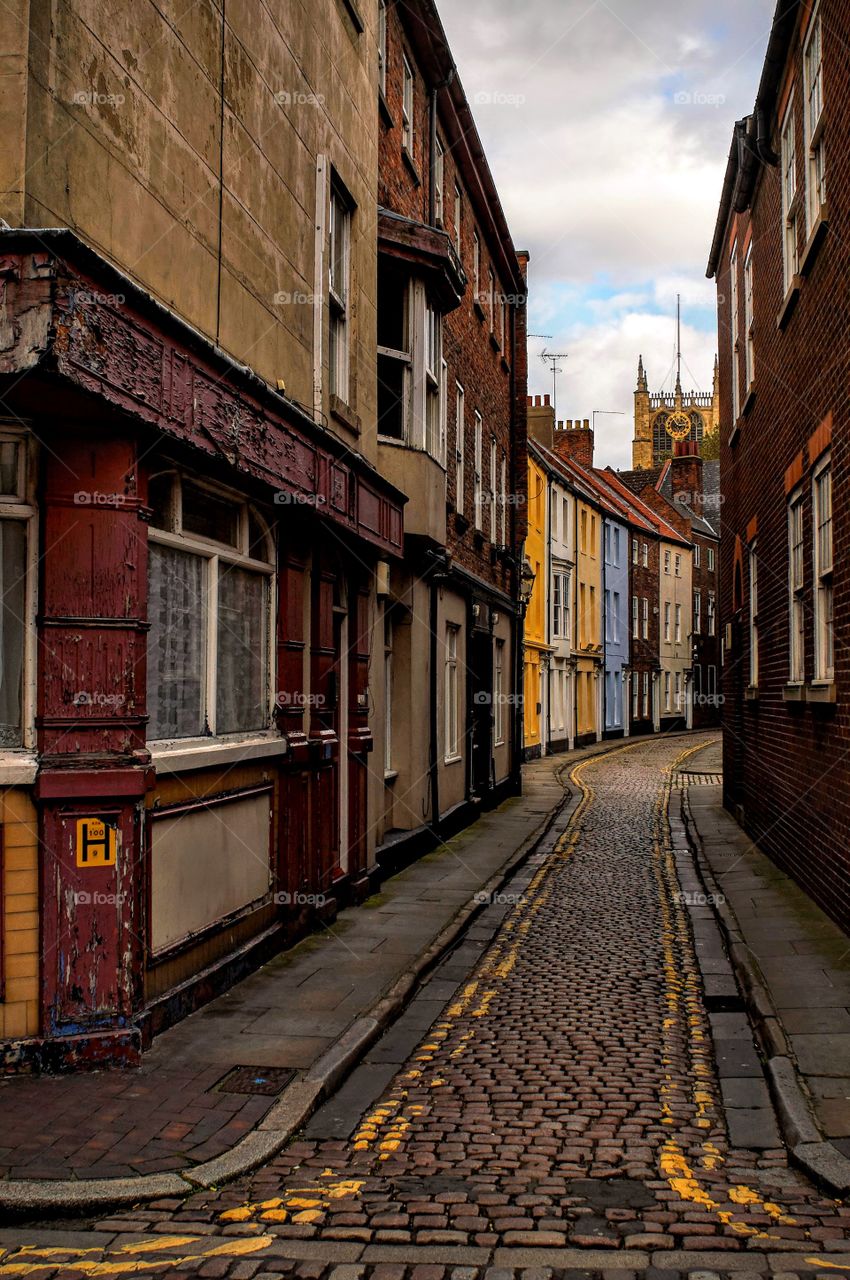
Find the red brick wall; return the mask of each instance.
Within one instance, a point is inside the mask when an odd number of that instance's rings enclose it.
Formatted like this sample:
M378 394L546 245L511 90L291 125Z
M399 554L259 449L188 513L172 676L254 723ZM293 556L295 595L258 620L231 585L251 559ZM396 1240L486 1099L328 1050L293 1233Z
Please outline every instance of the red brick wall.
M495 434L497 449L497 491L500 483L502 453L506 453L508 497L505 540L513 548L525 537L527 474L525 459L526 353L524 295L517 295L515 283L501 277L496 262L500 246L492 243L488 210L477 209L460 173L438 114L438 131L444 144L444 229L454 238L454 183L462 190L461 259L469 282L461 305L444 318L443 353L447 363L447 544L456 563L502 591L515 594L515 573L507 557L499 555L489 537L489 509L484 508L484 537L472 528L474 493L474 416L477 409L483 420L483 469L485 493L489 485L490 439ZM379 157L379 203L395 212L427 223L429 215L429 120L428 85L403 24L403 6L389 6L387 18L387 75L386 102L393 124L383 117ZM473 281L473 230L480 236L480 289L486 293L489 267L496 273L496 288L506 300L505 351L498 350L491 335L487 307L476 306ZM401 148L402 96L402 48L415 73L414 157L419 183ZM456 520L456 382L462 384L465 394L464 521ZM501 517L497 509L496 543L501 539Z
M838 922L850 927L850 675L849 487L850 384L848 360L850 249L850 62L842 35L850 23L849 0L822 0L826 161L830 228L802 283L796 306L782 330L776 324L783 302L779 172L772 168L762 172L753 200L755 356L755 401L730 444L731 386L729 245L734 224L730 222L718 271L722 490L722 615L735 623L733 650L726 656L724 723L725 794L729 806L741 805L746 829ZM813 678L813 625L811 457L807 442L831 412L833 416L832 451L834 519L835 706L782 700L789 670L788 554L785 472L796 466L804 496L806 682ZM744 697L749 677L747 530L757 528L759 573L760 674L758 699ZM797 108L797 184L803 186L802 80L799 37L791 52ZM743 543L743 611L734 614L733 582L735 542ZM736 222L740 246L748 221L742 214Z

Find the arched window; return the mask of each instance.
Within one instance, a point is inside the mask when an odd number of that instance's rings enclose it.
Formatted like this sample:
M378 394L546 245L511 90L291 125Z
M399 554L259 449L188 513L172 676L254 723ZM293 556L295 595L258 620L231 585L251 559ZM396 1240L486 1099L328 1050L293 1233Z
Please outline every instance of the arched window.
M704 424L702 416L698 411L692 411L688 414L692 424L689 438L692 443L702 444L704 432Z
M658 459L664 457L672 452L672 444L671 439L667 432L667 424L669 415L664 411L656 415L653 424L653 458Z

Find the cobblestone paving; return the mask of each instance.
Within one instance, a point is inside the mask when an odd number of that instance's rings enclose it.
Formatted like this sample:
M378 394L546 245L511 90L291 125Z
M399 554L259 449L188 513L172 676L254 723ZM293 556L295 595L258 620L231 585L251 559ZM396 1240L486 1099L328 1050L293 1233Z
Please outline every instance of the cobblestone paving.
M669 846L665 808L675 764L686 767L682 743L639 742L575 769L585 796L547 862L539 868L481 962L349 1141L297 1141L251 1177L181 1202L160 1202L100 1222L97 1229L123 1233L102 1250L91 1233L91 1252L42 1253L37 1242L26 1254L7 1241L0 1276L155 1274L172 1268L204 1277L333 1276L335 1280L500 1280L568 1275L646 1275L658 1280L677 1275L850 1275L850 1209L824 1196L788 1165L785 1151L731 1150L727 1141L701 984Z

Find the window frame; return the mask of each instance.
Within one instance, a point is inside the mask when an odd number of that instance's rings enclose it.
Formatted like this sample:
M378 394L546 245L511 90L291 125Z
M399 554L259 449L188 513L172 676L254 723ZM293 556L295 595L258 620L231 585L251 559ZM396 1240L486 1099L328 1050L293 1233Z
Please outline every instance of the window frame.
M505 640L497 637L494 640L494 666L493 683L494 705L494 746L502 746L505 742L504 689L504 664Z
M163 529L152 524L148 528L148 545L162 546L195 556L204 561L205 615L202 626L203 668L202 677L204 722L208 729L206 733L147 739L148 748L159 751L176 743L183 748L192 743L237 742L246 738L278 737L273 724L275 686L276 597L277 557L273 526L256 507L237 491L197 476L180 468L168 466L173 485L171 515L172 529ZM217 732L218 658L218 625L219 567L223 563L267 579L266 608L266 722L264 726L223 733ZM238 547L183 529L183 481L238 507ZM242 548L249 548L249 514L259 521L265 533L270 560L258 560Z
M826 203L826 176L824 134L824 90L823 27L821 19L820 4L815 4L803 48L803 83L804 139L806 170L806 231L809 236ZM810 55L816 43L818 52L817 73L813 82ZM817 112L813 114L813 99L817 104Z
M378 87L382 95L386 94L387 58L387 0L378 0L378 23L377 34L378 56Z
M748 394L754 383L755 342L754 337L753 251L754 245L751 239L746 251L744 261L744 326L745 348L745 389Z
M474 471L474 530L483 533L483 419L479 410L474 410L474 457L473 461Z
M19 759L22 752L33 753L37 744L36 725L38 661L38 635L37 616L38 608L39 524L36 492L37 466L36 441L26 428L0 421L0 443L13 443L18 446L16 492L0 495L0 520L24 524L24 593L21 641L20 744L13 746L0 746L0 758Z
M749 545L748 554L749 602L749 683L751 688L757 688L759 684L759 630L758 617L759 613L758 602L758 539L754 539Z
M350 403L351 378L351 250L353 217L356 208L335 170L330 185L328 235L329 372L329 391L347 405ZM335 281L335 245L338 225L342 227L341 256L343 267L343 281ZM337 284L344 286L341 291Z
M791 93L780 131L780 178L783 273L783 293L787 296L799 268L799 243L797 227L798 189L797 184L796 119L795 100Z
M799 487L789 494L787 516L788 539L789 645L789 684L802 685L805 681L805 516L803 488Z
M456 381L456 393L455 398L456 416L455 431L456 435L455 446L455 509L458 514L463 515L464 509L465 457L465 390L462 384Z
M831 452L827 452L818 461L812 473L813 602L814 608L814 678L816 682L831 683L834 679L835 663L833 627L834 623L834 532ZM822 499L821 482L825 476L829 478L828 499L829 512L827 520L822 520ZM829 526L829 564L823 565L822 531Z
M736 238L733 242L730 254L729 268L730 278L730 326L732 377L732 423L736 423L740 415L741 403L739 345L739 314L738 261L738 242Z
M459 643L460 627L458 623L447 622L445 634L444 681L444 761L448 765L462 759L460 748L460 714Z

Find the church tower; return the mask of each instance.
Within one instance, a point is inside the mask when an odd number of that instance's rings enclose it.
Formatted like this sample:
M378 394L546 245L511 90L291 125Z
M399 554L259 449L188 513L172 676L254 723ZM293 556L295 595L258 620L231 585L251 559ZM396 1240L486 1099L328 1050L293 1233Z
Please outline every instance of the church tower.
M679 312L677 302L677 374L674 392L650 392L642 357L639 358L634 412L633 469L649 469L657 466L674 454L676 441L689 440L699 445L703 458L716 457L720 410L718 360L715 356L712 392L683 391L681 384L681 356Z
M715 361L712 392L683 391L679 376L673 392L650 393L642 356L639 360L634 412L633 469L648 469L659 465L673 454L676 441L688 439L700 445L703 457L713 456L716 451L716 440L720 414L717 358Z

